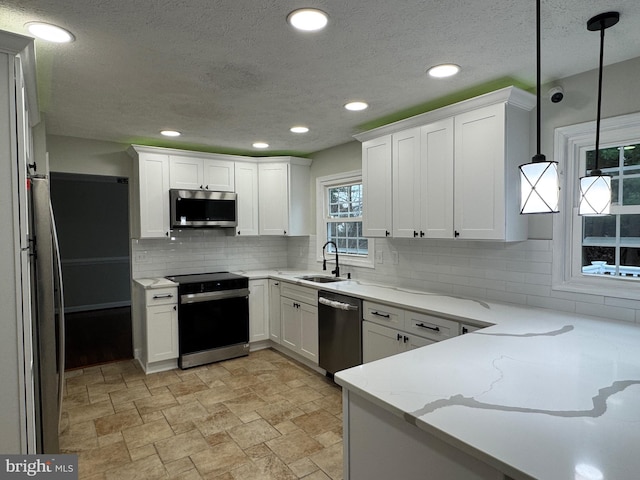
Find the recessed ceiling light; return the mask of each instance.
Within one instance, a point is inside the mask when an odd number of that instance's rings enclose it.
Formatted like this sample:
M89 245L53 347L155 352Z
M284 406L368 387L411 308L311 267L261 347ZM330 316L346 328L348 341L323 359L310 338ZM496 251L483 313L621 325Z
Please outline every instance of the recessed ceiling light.
M254 144L253 142L253 147L256 148L260 149L264 149L269 147L269 144L264 142L255 142Z
M27 22L25 25L30 33L36 37L46 41L57 43L68 43L74 41L75 39L74 35L68 31L58 26L41 22Z
M294 133L307 133L309 130L309 128L304 126L295 126L290 128L290 131Z
M294 28L304 31L317 31L322 29L328 24L328 17L326 13L320 10L311 8L302 8L304 9L299 9L292 12L288 15L287 20Z
M173 137L177 137L181 135L181 132L180 132L173 130L162 130L160 133L164 136Z
M460 71L460 66L453 64L440 64L442 65L437 65L429 68L427 71L430 76L437 78L444 78L452 76L456 74Z
M344 105L344 108L351 111L359 111L364 110L368 108L368 104L364 102L360 101L353 101L355 102L350 102Z

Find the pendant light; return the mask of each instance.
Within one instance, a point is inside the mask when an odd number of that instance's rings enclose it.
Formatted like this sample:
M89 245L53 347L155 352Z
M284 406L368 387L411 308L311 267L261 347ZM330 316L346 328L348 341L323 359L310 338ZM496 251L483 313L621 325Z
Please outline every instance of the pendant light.
M537 153L532 159L532 163L520 165L521 201L521 214L547 213L555 213L559 211L559 195L560 189L557 162L547 161L545 155L541 154L541 76L540 59L541 55L540 24L540 0L536 1L536 54L537 68L536 72L537 106Z
M600 31L599 81L598 86L595 155L595 164L589 175L580 178L580 192L579 215L588 216L609 215L611 203L611 175L603 175L599 168L600 132L602 88L604 41L604 30L618 23L619 17L619 12L606 12L591 18L586 24L589 31Z

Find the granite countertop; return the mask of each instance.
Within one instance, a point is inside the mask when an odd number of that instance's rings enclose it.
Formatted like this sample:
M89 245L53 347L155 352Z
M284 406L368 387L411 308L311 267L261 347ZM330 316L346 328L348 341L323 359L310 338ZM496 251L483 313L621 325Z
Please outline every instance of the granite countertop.
M612 480L635 479L640 471L640 455L635 454L640 432L640 327L632 324L533 308L474 300L361 282L355 280L319 285L294 278L309 272L270 272L270 277L333 291L479 325L493 325L479 331L339 372L334 376L337 383L425 431L497 468L515 479Z

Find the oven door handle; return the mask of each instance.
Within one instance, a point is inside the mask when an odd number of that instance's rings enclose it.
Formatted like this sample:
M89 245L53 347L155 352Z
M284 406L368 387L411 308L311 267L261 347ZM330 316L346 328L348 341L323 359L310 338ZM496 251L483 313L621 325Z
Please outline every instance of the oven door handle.
M180 296L180 304L186 304L203 302L234 298L248 297L249 293L249 288L242 288L244 289L225 290L221 291L207 292L191 294L184 294Z

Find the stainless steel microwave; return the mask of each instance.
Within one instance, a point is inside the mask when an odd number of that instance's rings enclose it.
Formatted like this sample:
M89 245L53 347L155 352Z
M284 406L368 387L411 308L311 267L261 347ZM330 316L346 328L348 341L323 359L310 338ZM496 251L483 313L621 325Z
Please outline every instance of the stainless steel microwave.
M235 227L237 223L237 194L229 192L217 192L201 190L170 189L170 224L172 229L190 228Z

